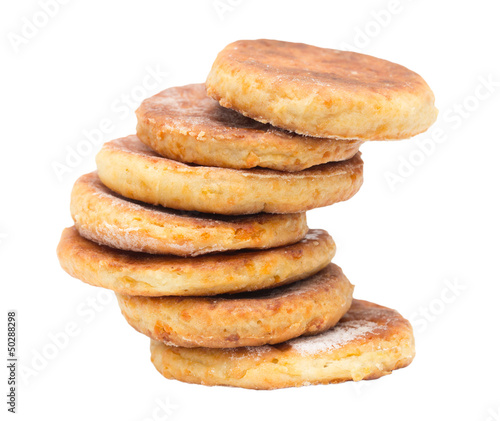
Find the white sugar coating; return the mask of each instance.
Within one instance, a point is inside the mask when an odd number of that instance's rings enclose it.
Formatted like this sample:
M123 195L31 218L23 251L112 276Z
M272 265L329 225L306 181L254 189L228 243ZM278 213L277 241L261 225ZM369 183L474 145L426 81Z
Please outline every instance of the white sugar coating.
M367 320L363 319L340 322L334 327L324 333L314 336L304 336L284 342L285 344L290 345L292 350L297 352L303 356L309 356L324 352L339 349L347 345L353 341L364 337L368 334L387 330L388 326L385 324L380 324ZM224 349L231 360L245 359L249 357L258 358L272 352L275 348L269 345L238 348L246 351L243 353L234 352L234 349ZM382 314L386 314L382 309Z
M181 87L169 88L152 97L145 100L141 105L139 109L140 122L144 124L150 123L151 116L156 125L161 123L165 127L177 130L181 133L202 138L206 135L210 136L219 133L225 134L230 133L229 140L231 139L231 134L236 138L242 137L247 133L255 132L261 135L271 133L288 138L298 137L299 135L281 130L269 125L265 125L232 110L220 106L219 102L207 96L204 84L194 84ZM195 133L202 128L209 132L202 131Z
M101 245L105 245L116 249L133 251L138 252L143 252L164 246L162 240L151 237L140 235L138 228L126 228L126 229L103 222L103 223L92 228L88 228L82 225L77 226L79 233L84 237ZM212 246L202 247L195 248L190 242L183 245L170 242L169 249L184 253L188 253L193 257L201 254L213 252L224 251L224 248L216 244Z
M77 224L77 228L81 236L99 244L109 246L121 250L129 250L139 252L143 252L148 247L153 247L159 243L158 240L151 238L139 236L137 232L134 228L130 228L124 229L120 227L111 225L104 221L100 224L90 228L84 225Z
M328 331L319 335L311 337L302 337L289 341L288 344L292 346L292 349L303 355L309 355L340 348L355 340L365 336L369 333L373 333L377 329L385 329L385 327L371 321L363 320L354 320L340 323Z
M326 231L319 229L310 229L308 232L301 241L304 242L315 240L319 240L321 237Z
M309 356L324 352L341 348L347 345L351 342L377 330L385 330L386 326L380 325L374 322L363 320L355 320L347 322L341 322L331 329L323 333L316 336L305 336L290 340L285 343L291 346L291 350L295 351L304 356ZM238 348L246 351L243 353L234 352L234 349L224 349L230 359L235 360L248 358L250 356L257 358L273 351L275 348L269 345Z

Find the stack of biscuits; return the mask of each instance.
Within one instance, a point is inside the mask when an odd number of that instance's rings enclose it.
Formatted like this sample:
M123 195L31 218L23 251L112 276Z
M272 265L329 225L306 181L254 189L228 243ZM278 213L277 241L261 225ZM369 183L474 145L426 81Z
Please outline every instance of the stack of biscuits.
M377 378L409 364L415 355L411 325L395 310L352 298L354 288L338 266L331 262L337 247L327 231L307 228L305 211L351 198L361 187L363 166L358 147L365 141L393 140L411 137L426 130L436 119L433 93L419 75L397 64L360 54L272 40L254 40L233 42L219 53L205 83L171 88L145 100L137 111L137 134L106 143L97 156L97 171L78 178L71 193L71 213L75 224L63 232L57 251L62 266L69 274L89 284L114 290L126 321L138 331L151 338L151 361L165 377L192 383L266 389Z

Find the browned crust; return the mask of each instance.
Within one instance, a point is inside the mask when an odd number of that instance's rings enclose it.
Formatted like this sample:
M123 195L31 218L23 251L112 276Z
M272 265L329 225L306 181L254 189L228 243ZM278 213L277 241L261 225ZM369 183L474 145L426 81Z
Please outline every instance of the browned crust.
M116 295L123 315L132 327L153 339L177 346L194 347L228 348L279 343L298 336L322 332L333 326L347 311L351 304L353 287L337 265L330 264L326 268L309 278L295 283L270 290L210 298L202 297L144 297Z
M166 255L155 255L123 251L99 245L80 236L73 226L63 231L57 250L60 263L64 270L72 276L92 285L107 288L119 293L129 295L160 296L168 295L189 296L212 295L257 290L290 283L310 276L327 266L335 253L335 243L325 230L311 230L303 240L291 245L260 251L241 251L206 255L189 258Z
M73 188L71 198L71 213L76 227L81 235L97 243L120 249L158 254L171 254L181 256L194 256L208 253L249 248L270 248L295 243L304 237L308 230L305 213L285 214L277 215L263 213L250 216L221 216L179 211L130 201L114 193L101 182L95 172L79 177Z
M136 135L146 144L158 153L170 159L207 166L211 166L242 169L261 167L284 171L299 171L312 166L329 162L346 160L355 155L362 143L358 140L321 139L303 136L252 120L234 111L220 106L218 102L207 96L204 84L195 84L186 86L169 88L150 98L144 100L136 112L138 122Z
M217 57L206 81L207 92L223 106L237 111L256 120L309 136L368 140L384 140L408 138L424 131L436 120L437 111L434 105L434 96L428 85L419 75L400 65L374 57L357 53L316 47L310 45L272 40L241 40L233 43L224 48Z

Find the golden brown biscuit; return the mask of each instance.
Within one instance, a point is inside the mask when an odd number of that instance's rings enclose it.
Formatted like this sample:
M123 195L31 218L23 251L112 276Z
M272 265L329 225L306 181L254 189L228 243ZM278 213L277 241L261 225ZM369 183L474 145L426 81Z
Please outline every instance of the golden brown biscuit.
M136 112L138 121L137 136L147 145L163 156L178 161L202 165L242 169L261 167L284 171L297 171L324 163L349 159L356 154L362 142L358 140L319 139L300 135L257 122L229 109L221 107L215 100L207 96L204 84L194 84L181 87L170 88L144 101Z
M289 213L300 212L349 199L358 191L362 183L363 162L359 153L347 161L324 164L298 172L285 172L261 169L237 170L233 169L188 165L162 157L140 142L135 135L105 143L96 158L99 178L108 188L126 197L155 205L159 204L170 208L220 214L250 214L262 212L273 213Z
M137 251L158 254L172 254L180 256L193 256L213 252L251 248L270 248L295 243L304 237L308 230L305 213L283 214L260 214L248 216L220 216L180 211L133 202L123 198L110 190L102 184L96 173L90 173L79 178L73 187L71 199L71 213L77 229L82 236L98 243L123 250Z
M246 293L212 297L148 297L130 296L117 294L118 302L124 316L130 325L140 332L154 339L173 346L192 347L228 348L279 343L295 337L322 332L332 327L347 311L351 304L353 287L338 266L330 264L326 268L307 279L277 288Z
M270 40L248 40L234 42L222 50L217 57L206 81L207 93L223 105L261 122L309 136L369 140L387 140L408 138L424 131L436 121L437 111L434 105L434 95L424 80L417 74L400 65L370 56L356 53L315 47L310 45Z
M338 383L350 380L358 381L378 378L410 364L414 356L414 340L411 325L397 311L364 301L353 300L352 307L336 326L318 336L300 337L281 344L255 347L224 349L171 347L159 342L151 340L151 360L159 372L167 378L196 384L234 386L253 389L271 389L318 384Z
M335 254L335 243L325 230L310 230L304 239L295 244L266 250L229 252L205 255L189 258L165 255L155 255L123 251L99 245L80 236L73 226L63 231L57 250L60 263L64 270L72 276L92 285L107 288L119 293L129 295L160 296L166 295L193 296L252 291L276 286L296 281L310 276L327 266Z

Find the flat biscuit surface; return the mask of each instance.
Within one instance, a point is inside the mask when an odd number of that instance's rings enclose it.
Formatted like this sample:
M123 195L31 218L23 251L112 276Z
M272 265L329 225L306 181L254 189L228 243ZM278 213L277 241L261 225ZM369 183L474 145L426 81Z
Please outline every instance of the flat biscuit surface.
M151 338L173 346L194 347L228 348L279 343L295 337L322 332L332 327L347 311L351 304L353 287L338 266L332 264L309 278L277 288L228 296L204 297L148 297L117 295L118 302L125 318L132 327Z
M82 236L95 242L119 249L157 254L171 254L181 256L193 256L207 253L250 248L270 248L294 243L302 239L308 230L305 213L283 214L260 214L248 216L219 216L180 211L138 203L124 198L109 190L99 179L96 172L79 177L73 188L71 198L71 213L77 229Z
M378 378L410 364L415 354L413 333L410 323L396 311L365 301L353 300L352 306L345 316L331 329L316 336L301 337L276 345L227 349L171 347L159 342L151 340L151 359L158 371L167 378L196 384L233 386L254 389L271 389L318 384L338 383L350 380L358 381Z
M71 227L63 231L57 250L59 261L64 270L72 276L92 285L106 288L125 295L162 296L166 295L185 296L196 296L259 290L293 282L310 276L327 266L335 254L335 243L325 230L310 230L303 240L291 245L266 250L229 252L217 254L211 254L188 258L166 255L155 255L117 250L106 246L101 246L80 236L75 228Z
M210 213L233 215L253 214L261 212L272 213L291 213L300 212L346 200L353 196L360 189L363 179L363 163L359 152L352 158L346 161L323 164L298 172L284 172L265 169L255 169L241 170L191 165L185 164L162 157L145 145L135 135L106 143L96 157L99 178L110 189L125 197L156 205L177 209Z
M138 122L137 135L141 141L163 156L178 161L208 166L242 169L261 167L284 171L298 171L315 165L348 159L355 155L362 143L358 140L321 139L303 136L252 120L234 111L220 106L218 102L207 96L204 84L195 84L167 89L152 97L144 100L136 112Z
M387 140L408 138L426 130L437 119L437 110L434 106L434 95L425 81L417 74L404 67L388 61L357 53L316 47L310 45L262 39L238 41L226 46L217 57L206 81L207 93L223 105L261 122L309 136L369 140Z

